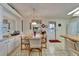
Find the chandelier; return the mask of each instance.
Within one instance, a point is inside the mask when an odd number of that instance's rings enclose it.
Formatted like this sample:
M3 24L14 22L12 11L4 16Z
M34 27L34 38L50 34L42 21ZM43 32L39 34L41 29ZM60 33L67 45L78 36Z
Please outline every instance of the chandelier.
M30 28L32 24L32 26L34 26L38 24L41 24L42 23L41 19L41 15L40 17L36 9L34 8L32 8L32 14L31 19L31 23Z
M32 8L32 19L40 20L39 19L41 20L42 16L39 15L38 11L34 8Z

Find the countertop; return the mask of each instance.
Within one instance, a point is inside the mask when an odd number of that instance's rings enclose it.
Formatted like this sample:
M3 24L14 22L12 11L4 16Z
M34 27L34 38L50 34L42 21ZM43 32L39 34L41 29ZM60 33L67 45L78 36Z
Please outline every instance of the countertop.
M60 35L61 37L71 40L75 42L79 42L79 36L71 35Z
M0 38L0 42L6 41L7 40L11 40L17 37L21 37L21 35L17 35L15 36L11 36L1 39Z

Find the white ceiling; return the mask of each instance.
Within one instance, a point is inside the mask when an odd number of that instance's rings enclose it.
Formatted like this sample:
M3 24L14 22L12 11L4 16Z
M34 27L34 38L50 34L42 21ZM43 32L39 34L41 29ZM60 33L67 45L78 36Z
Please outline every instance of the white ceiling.
M9 4L12 5L17 11L18 9L18 12L22 14L25 18L30 17L32 17L33 13L33 8L35 8L36 12L35 10L35 14L41 17L48 18L67 18L71 16L67 16L67 12L68 13L74 9L78 7L79 7L79 4L77 3L11 3L13 4Z

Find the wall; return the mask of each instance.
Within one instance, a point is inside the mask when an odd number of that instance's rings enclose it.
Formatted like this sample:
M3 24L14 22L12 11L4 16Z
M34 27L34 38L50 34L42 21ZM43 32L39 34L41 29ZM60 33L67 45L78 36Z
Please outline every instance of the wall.
M3 33L2 35L3 31L2 33L2 27L3 23L2 25L3 19L3 12L2 14L3 10L3 8L4 7L0 6L0 40L2 40Z
M10 24L10 32L12 32L16 30L19 30L21 32L22 31L21 27L22 29L21 24L21 19L10 12L8 10L4 8L4 19L8 20L8 21Z
M30 25L31 20L27 18L28 19L23 20L23 33L25 33L26 34L31 32Z
M76 17L72 18L72 19L69 24L68 29L68 34L75 35L79 35L79 17Z
M10 23L10 31L9 29L10 33L11 33L16 30L20 31L21 32L22 31L22 27L21 20L18 16L14 15L13 12L11 12L7 9L0 5L0 40L3 40L3 35L5 35L9 32L6 30L8 28L7 24L5 24L7 25L3 24L3 20L5 19L9 21L8 22ZM5 29L5 27L6 27L6 28ZM4 32L5 32L5 33L4 34Z

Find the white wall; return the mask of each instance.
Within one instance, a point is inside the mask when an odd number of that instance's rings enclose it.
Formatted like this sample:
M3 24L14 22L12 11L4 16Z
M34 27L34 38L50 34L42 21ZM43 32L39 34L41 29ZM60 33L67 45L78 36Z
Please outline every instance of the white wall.
M31 31L30 28L30 24L31 20L27 18L28 19L23 20L23 32L26 34L30 32Z
M13 14L11 14L13 13L8 11L8 10L4 8L4 13L3 11L4 15L4 19L7 19L10 24L10 28L11 26L10 31L11 32L12 32L16 30L19 30L21 32L22 31L21 27L22 29L21 24L21 19Z
M2 40L2 34L3 36L2 27L3 23L2 25L3 19L3 12L2 14L3 10L3 8L4 7L0 6L0 40Z
M68 29L68 34L75 35L79 35L79 17L74 17L76 18L72 18L69 24Z

